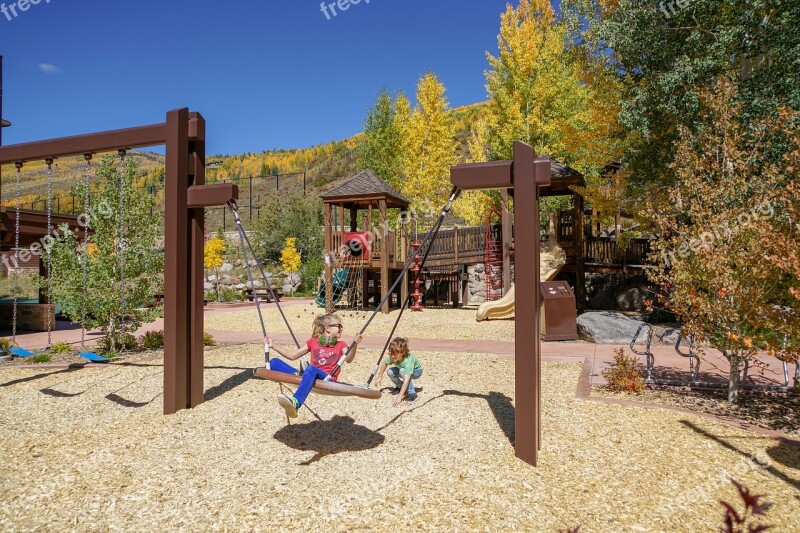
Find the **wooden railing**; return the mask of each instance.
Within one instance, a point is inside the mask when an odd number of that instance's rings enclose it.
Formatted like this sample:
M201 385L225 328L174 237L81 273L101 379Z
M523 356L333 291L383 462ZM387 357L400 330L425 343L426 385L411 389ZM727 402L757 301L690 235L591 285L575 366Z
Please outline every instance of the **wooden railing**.
M457 265L460 260L480 258L478 262L482 260L485 250L485 227L481 226L458 228L440 231L431 245L431 250L427 260L435 260L452 258ZM500 233L499 226L493 225L492 230L493 237L499 238Z
M647 257L650 252L650 239L632 239L628 241L627 246L623 249L616 238L610 237L586 237L584 244L584 251L585 263L591 265L614 266L642 266L648 263Z

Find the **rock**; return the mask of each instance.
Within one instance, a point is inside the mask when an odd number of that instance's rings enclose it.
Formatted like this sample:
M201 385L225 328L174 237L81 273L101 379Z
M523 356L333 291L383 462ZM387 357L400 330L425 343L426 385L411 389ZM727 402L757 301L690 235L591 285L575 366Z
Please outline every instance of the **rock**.
M485 265L480 263L473 266L473 273L480 274L485 272Z
M234 268L233 264L229 263L223 263L222 267L220 269L221 272L230 272L234 270Z
M211 283L206 283L208 282L204 283L204 291L209 291L214 290L214 285Z
M621 313L607 311L585 312L577 318L577 326L579 335L582 339L599 344L629 344L639 326L644 322L637 319L629 317Z
M623 311L631 311L640 312L644 311L644 291L638 287L632 287L618 291L615 298L617 309Z
M241 290L245 288L245 284L240 283L240 284L235 285L234 288L238 290Z
M282 291L283 289L284 294L289 294L293 292L294 286L292 285L286 284L282 286Z
M208 282L209 282L213 283L217 281L217 279L218 279L216 275L211 275L207 277Z
M252 261L251 259L248 263L249 266L254 268L258 266L258 261L254 259Z
M263 283L259 280L255 279L252 283L250 281L246 282L243 286L245 288L251 288L256 287L256 288L264 286L263 285Z
M240 267L243 266L243 260L239 259L238 259L234 262L234 266L236 267Z

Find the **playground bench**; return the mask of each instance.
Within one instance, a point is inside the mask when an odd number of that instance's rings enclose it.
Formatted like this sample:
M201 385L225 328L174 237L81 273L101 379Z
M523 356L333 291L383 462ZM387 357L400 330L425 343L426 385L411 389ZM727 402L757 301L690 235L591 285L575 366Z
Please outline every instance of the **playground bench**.
M245 293L248 301L254 301L256 294L260 301L272 302L272 295L267 288L256 288L255 291L251 288L246 288ZM281 288L273 288L272 291L275 295L278 301L284 296Z

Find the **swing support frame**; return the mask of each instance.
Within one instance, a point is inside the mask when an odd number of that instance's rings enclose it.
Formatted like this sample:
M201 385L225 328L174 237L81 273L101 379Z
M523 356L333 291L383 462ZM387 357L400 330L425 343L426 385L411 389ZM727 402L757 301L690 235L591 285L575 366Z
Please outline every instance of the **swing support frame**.
M470 190L496 188L507 190L515 196L515 224L521 231L516 231L515 248L515 285L516 291L515 320L515 453L518 458L532 465L537 465L541 439L541 370L540 315L541 297L538 288L540 276L540 253L539 188L550 185L550 162L546 159L537 159L532 147L521 142L514 142L512 160L457 165L451 168L451 183L462 190Z
M164 414L172 414L182 409L195 407L203 402L203 275L204 207L223 206L238 199L238 186L234 184L205 185L205 150L206 130L204 118L198 113L182 108L167 112L165 123L47 140L0 147L0 165L15 163L162 145L166 145L165 212L165 292L164 314L165 346L164 375Z

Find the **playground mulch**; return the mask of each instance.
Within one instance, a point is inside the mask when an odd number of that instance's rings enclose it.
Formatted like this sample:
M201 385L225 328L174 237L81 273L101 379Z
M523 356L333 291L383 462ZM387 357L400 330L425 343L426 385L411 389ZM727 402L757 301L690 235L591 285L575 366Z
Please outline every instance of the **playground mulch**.
M395 333L396 336L431 339L487 340L514 340L515 320L493 320L476 322L475 317L477 307L473 306L458 308L427 308L422 312L411 312L406 310ZM206 314L204 327L208 330L217 330L251 332L260 332L261 328L257 312L254 307L238 311L210 314ZM313 320L316 315L324 313L324 309L313 303L302 305L295 305L285 308L284 312L293 330L301 336L310 334ZM345 327L344 336L347 340L359 331L372 314L372 311L357 311L343 310L335 312L341 317ZM366 335L384 337L389 335L400 311L396 309L387 314L378 313L368 328ZM268 333L285 333L289 332L276 306L272 304L261 307Z
M727 401L727 390L720 389L658 388L649 387L640 394L631 394L611 392L606 386L593 386L592 396L638 401L645 403L675 407L710 414L732 420L745 422L800 438L800 396L796 393L786 393L745 390L741 392L739 403L733 404Z
M712 531L722 524L721 498L741 508L729 475L775 504L764 519L779 531L796 531L800 489L800 448L707 418L673 412L581 400L575 396L582 365L574 363L543 363L543 444L537 469L514 458L514 361L492 354L418 353L425 367L418 401L394 408L388 391L379 401L313 396L298 418L288 423L275 399L281 386L252 377L251 369L261 361L261 346L243 345L209 349L205 355L205 403L170 416L161 415L163 368L159 360L71 369L3 369L0 373L0 496L0 530L94 531L99 530L277 530L374 531L390 529L559 531L580 526L580 531ZM343 379L362 383L371 369L378 352L366 349L344 370Z

